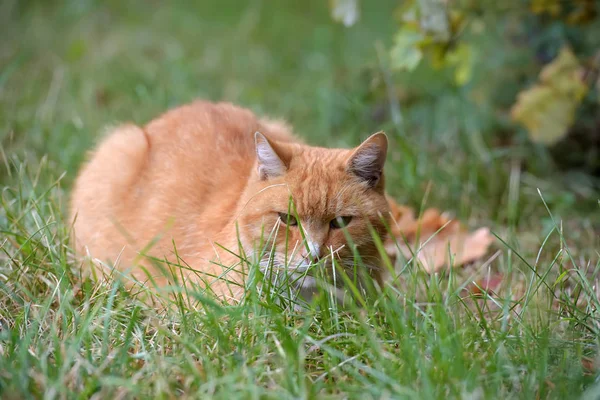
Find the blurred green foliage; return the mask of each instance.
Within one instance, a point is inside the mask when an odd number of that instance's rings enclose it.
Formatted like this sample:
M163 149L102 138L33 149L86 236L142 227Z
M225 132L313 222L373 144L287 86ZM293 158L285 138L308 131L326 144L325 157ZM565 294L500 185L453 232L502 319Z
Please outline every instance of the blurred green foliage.
M458 217L514 224L535 222L546 217L536 189L540 188L553 211L563 216L573 211L574 204L597 213L598 133L597 90L587 83L596 75L586 62L594 57L600 38L597 17L572 25L559 16L533 13L530 3L520 0L498 3L487 0L475 2L452 2L435 16L449 19L447 35L402 22L406 13L413 12L423 1L384 0L375 2L338 0L274 3L258 0L241 3L235 0L188 2L92 0L7 0L0 3L0 161L9 167L15 157L35 164L45 154L57 176L67 171L63 184L68 188L85 156L109 126L126 121L142 124L169 108L199 98L236 102L259 113L287 119L309 143L331 147L351 146L377 130L386 130L392 142L387 167L388 191L400 201L419 208L428 192L428 205L454 211ZM525 128L512 119L511 110L520 94L540 83L539 73L568 45L586 71L586 95L577 106L567 139L550 148L531 142ZM418 47L412 50L412 70L398 69L399 57L394 58L399 35L411 28ZM10 168L3 168L0 177L5 179Z
M600 4L592 0L515 0L500 2L485 0L407 0L398 2L396 10L390 18L398 26L388 53L393 80L393 92L399 115L402 107L410 119L412 109L423 103L441 103L446 94L451 93L470 110L470 122L463 130L481 133L481 139L490 146L497 147L517 142L533 142L548 145L551 157L545 161L554 161L559 170L577 169L600 177L600 104L598 100L600 61ZM354 12L357 1L332 1L332 10ZM548 163L527 161L528 166L537 172L548 171ZM372 3L362 2L363 9L374 7Z
M52 398L293 398L574 398L589 386L588 396L598 393L597 342L600 217L598 210L598 112L596 56L600 40L596 2L572 0L387 0L219 1L109 0L1 0L0 5L0 234L2 244L0 294L0 398L17 398L20 394ZM466 269L427 275L407 264L395 293L363 311L337 312L326 302L314 313L300 315L260 298L238 307L196 309L180 304L177 310L156 310L137 303L136 294L109 283L80 282L81 272L69 249L69 222L63 218L69 187L87 153L110 126L130 120L141 125L167 109L197 98L234 102L260 113L287 119L306 142L330 147L351 146L375 131L385 130L391 140L385 174L387 190L399 201L419 210L432 206L450 212L470 227L489 226L500 239L490 257ZM546 113L558 104L562 125L554 131L567 136L551 147L531 141L526 127L544 127ZM506 277L489 299L502 302L503 313L491 312L483 290L466 304L470 283ZM513 117L524 116L523 126ZM526 287L524 298L514 299Z

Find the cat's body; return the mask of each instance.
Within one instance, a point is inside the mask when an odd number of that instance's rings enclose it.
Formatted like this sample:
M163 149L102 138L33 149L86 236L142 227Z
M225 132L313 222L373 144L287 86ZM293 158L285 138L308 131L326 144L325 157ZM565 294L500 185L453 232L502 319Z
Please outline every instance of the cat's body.
M346 229L367 261L378 259L367 225L383 234L381 215L387 211L381 174L387 143L384 134L375 135L357 150L327 149L311 147L301 144L283 123L259 119L250 111L228 104L199 101L168 112L142 128L130 124L117 128L101 143L78 177L72 195L71 209L78 252L103 261L112 260L120 270L128 270L134 264L141 264L146 268L133 267L129 272L139 280L147 280L148 272L160 287L168 280L139 255L140 251L158 258L189 266L194 272L182 268L183 277L199 283L198 271L217 293L238 298L244 290L216 278L228 270L224 267L240 263L240 242L247 256L256 256L261 235L266 238L276 229L273 239L280 248L287 232L281 218L287 218L290 195L293 201L304 232L290 218L287 234L288 250L280 249L273 255L264 257L262 263L280 267L284 258L296 268L308 266L307 261L332 256L346 261L353 256L337 217L353 217ZM245 277L234 271L228 271L226 280L242 283ZM372 276L379 279L373 260Z

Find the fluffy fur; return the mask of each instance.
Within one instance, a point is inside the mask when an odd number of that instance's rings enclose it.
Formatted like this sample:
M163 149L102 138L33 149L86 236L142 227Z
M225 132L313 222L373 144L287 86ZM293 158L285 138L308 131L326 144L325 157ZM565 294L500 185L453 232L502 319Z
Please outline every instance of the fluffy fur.
M370 226L384 238L385 232L382 216L387 214L388 206L384 193L383 167L387 148L387 139L383 133L374 134L356 149L329 149L307 146L296 139L284 123L257 118L251 111L228 104L199 101L170 111L143 127L128 124L115 129L103 140L79 174L72 193L71 217L74 221L75 246L79 253L103 261L112 261L118 269L129 272L138 280L146 280L149 274L160 287L169 281L140 252L188 266L180 270L185 278L201 284L208 283L217 294L239 298L244 290L226 281L244 283L239 253L245 253L250 260L255 259L264 267L302 272L311 267L316 260L330 260L321 265L331 269L331 260L336 259L341 266L352 269L354 265L353 251L346 239L350 236L371 276L380 280L379 257L372 238ZM284 214L297 215L299 224L294 226L294 218L282 222ZM346 228L340 229L341 220L337 217L345 217ZM306 280L304 289L312 287L311 280ZM294 206L290 212L290 197Z

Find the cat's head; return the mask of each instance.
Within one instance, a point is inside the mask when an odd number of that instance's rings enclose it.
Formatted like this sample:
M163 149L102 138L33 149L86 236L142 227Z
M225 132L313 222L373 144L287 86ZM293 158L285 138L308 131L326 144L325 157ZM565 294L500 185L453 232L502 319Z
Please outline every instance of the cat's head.
M350 273L356 269L355 252L360 255L361 264L377 280L380 276L380 257L373 238L374 233L384 239L386 231L384 219L388 212L388 204L385 197L383 171L388 145L386 134L380 132L371 136L355 149L327 149L270 140L260 133L255 133L256 155L256 164L244 196L244 206L237 221L240 237L247 253L258 255L263 269L285 270L301 273L312 267L332 269L332 260Z

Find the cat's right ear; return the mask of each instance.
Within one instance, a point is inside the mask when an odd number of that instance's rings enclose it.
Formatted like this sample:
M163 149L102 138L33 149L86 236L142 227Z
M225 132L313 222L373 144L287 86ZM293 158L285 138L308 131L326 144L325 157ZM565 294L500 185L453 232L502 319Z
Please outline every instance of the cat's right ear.
M259 132L255 132L255 143L257 159L258 172L260 180L266 180L280 176L282 176L287 171L287 167L280 156L274 148L274 147L264 135Z
M371 187L375 187L380 183L383 172L387 152L388 144L387 136L383 132L379 132L372 135L363 142L352 154L348 163L348 168L351 173L365 181Z

